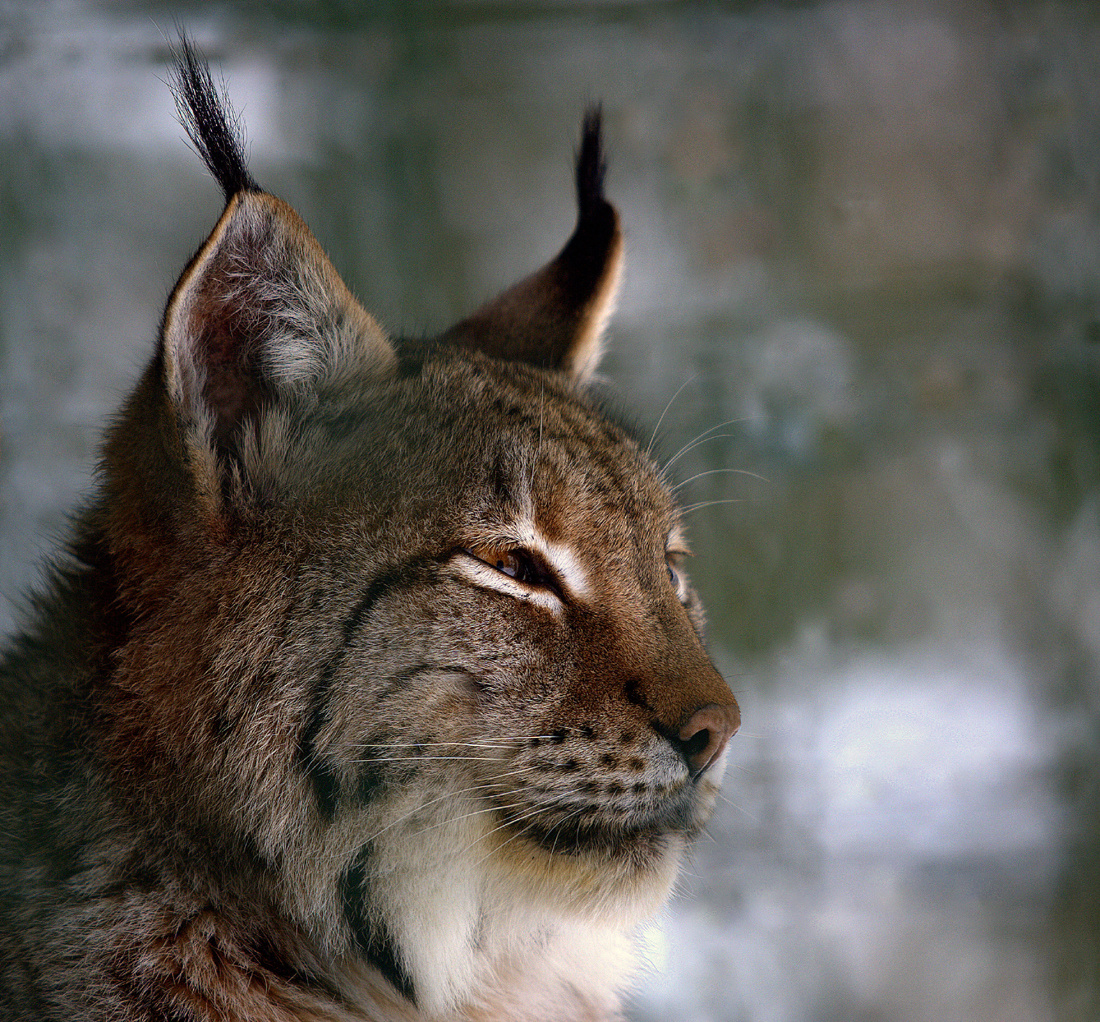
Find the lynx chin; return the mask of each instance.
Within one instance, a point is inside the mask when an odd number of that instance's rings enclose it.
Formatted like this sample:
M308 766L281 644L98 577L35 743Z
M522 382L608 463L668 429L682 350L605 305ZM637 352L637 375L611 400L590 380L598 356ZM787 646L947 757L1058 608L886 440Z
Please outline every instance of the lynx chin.
M633 967L635 930L668 898L684 849L710 817L739 706L703 648L703 612L681 564L688 551L677 504L645 444L603 407L593 380L621 269L619 216L606 199L599 110L585 116L576 166L577 226L553 260L432 339L391 337L355 300L298 214L252 180L235 116L188 40L181 40L172 80L180 115L193 144L225 194L226 209L171 291L152 359L104 438L98 487L77 519L66 554L2 662L0 761L0 1017L38 1022L436 1020L563 1022L618 1019Z

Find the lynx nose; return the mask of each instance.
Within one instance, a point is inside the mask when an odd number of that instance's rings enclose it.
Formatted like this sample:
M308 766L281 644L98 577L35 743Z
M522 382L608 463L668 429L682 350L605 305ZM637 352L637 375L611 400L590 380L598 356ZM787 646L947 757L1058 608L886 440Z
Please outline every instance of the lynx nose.
M740 727L740 714L737 703L728 705L709 704L694 712L679 732L679 748L693 776L697 778L720 757L728 741Z

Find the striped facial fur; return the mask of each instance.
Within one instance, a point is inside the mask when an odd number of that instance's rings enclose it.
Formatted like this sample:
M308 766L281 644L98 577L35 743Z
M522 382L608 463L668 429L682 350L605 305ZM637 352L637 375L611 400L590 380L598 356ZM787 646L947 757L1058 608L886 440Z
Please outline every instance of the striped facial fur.
M298 215L251 179L228 107L186 40L174 76L182 122L227 197L224 213L170 295L157 352L105 441L102 488L79 522L70 557L33 624L4 660L3 833L0 843L0 1014L17 1019L601 1020L620 1018L619 996L632 970L632 931L667 899L685 847L710 817L739 708L703 648L703 613L683 567L689 552L676 502L644 443L604 408L592 380L619 279L622 246L616 212L604 196L599 112L586 117L577 164L578 225L557 258L433 339L394 339L356 302Z

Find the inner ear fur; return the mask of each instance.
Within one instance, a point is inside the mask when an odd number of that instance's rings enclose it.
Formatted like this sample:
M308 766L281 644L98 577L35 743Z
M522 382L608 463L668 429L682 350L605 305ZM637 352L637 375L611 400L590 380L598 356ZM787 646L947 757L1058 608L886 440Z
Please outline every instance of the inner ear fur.
M614 308L621 272L623 244L617 212L603 194L605 166L601 135L601 113L594 107L585 116L576 170L578 217L573 233L556 257L536 272L512 286L445 332L443 340L500 358L565 371L583 382L590 378L599 362L604 331Z
M232 197L214 230L180 278L166 308L163 330L163 361L166 387L175 406L186 419L205 425L217 440L226 442L266 404L286 394L307 395L344 376L387 374L395 364L394 353L380 326L353 297L308 228L289 205L262 191L241 191Z

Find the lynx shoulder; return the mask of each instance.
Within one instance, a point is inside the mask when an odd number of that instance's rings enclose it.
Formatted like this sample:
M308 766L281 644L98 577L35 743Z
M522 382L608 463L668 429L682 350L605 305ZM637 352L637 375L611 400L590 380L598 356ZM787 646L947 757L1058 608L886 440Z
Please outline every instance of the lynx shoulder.
M604 196L600 114L586 116L577 163L577 227L555 259L431 341L394 339L358 304L297 214L253 181L229 107L189 43L182 42L174 82L183 124L226 195L226 209L170 294L153 358L104 440L100 483L32 620L0 663L0 1016L23 1020L574 1020L614 1019L632 968L631 931L667 899L684 848L710 815L739 708L703 649L701 609L679 563L686 550L677 504L643 445L604 413L590 386L618 279L622 249L617 213Z

